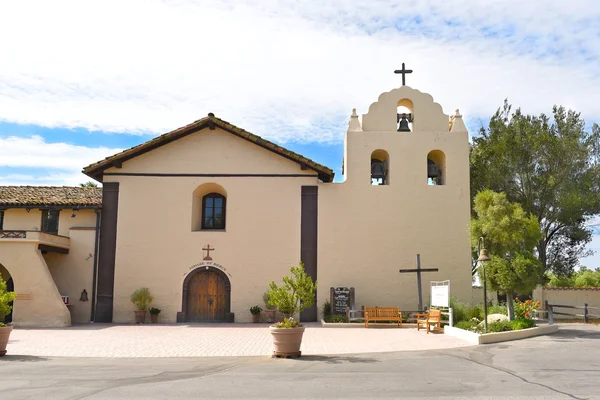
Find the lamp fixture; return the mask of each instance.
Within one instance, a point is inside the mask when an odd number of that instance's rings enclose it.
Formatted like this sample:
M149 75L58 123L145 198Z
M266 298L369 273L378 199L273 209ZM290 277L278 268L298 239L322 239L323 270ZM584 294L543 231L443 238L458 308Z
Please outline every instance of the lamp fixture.
M79 300L82 301L88 301L88 295L86 289L82 289L84 290L82 292Z

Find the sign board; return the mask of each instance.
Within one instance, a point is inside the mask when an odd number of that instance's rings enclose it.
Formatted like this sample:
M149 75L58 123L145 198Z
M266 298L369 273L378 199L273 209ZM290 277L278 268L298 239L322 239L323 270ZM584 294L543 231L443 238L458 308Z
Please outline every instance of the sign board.
M450 289L450 280L444 281L431 281L431 292L430 290L431 298L430 305L433 307L449 307Z
M331 314L346 314L346 308L354 309L354 303L355 295L354 288L340 287L335 288L331 287L330 290L330 294Z

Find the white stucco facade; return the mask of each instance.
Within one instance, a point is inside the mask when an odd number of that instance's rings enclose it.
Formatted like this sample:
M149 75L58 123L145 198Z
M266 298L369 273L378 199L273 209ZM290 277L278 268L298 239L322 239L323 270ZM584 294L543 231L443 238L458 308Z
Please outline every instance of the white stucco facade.
M359 122L357 115L351 118L345 140L343 182L325 182L329 172L309 160L228 127L214 118L183 135L158 138L141 152L126 153L85 171L115 192L110 204L103 203L100 241L114 237L114 257L101 243L98 268L102 314L121 324L133 322L135 310L128 297L137 288L148 287L154 298L152 305L161 309L160 322L175 322L184 318L189 279L207 266L228 278L228 310L238 322L251 322L250 306L263 306L262 297L271 281L279 282L304 256L312 259L308 262L319 283L317 302L319 310L334 285L356 288L356 306L397 306L404 310L417 309L416 274L399 274L399 268L414 268L416 254L421 254L422 268L438 268L439 272L423 274L424 301L427 305L429 280L451 280L451 294L468 303L471 297L470 249L468 232L469 196L468 133L458 112L449 117L429 94L404 86L381 95ZM53 284L37 290L51 296L64 291L77 295L85 288L92 294L93 261L82 260L94 249L95 230L78 229L61 220L59 234L70 237L70 253L45 255L46 277ZM203 197L216 192L226 200L224 229L202 229ZM6 210L4 229L32 229L36 221L24 210ZM386 184L373 186L371 179L371 159L385 160ZM412 132L397 132L397 106L410 107ZM87 302L70 311L73 322L89 321L92 306ZM428 185L428 157L441 171L441 185ZM20 264L1 252L0 263L15 277ZM79 228L95 226L95 214L88 209L89 216L81 215ZM0 238L0 249L9 247L12 255L18 247ZM15 304L15 319L23 307L20 299ZM306 188L317 197L307 201ZM207 261L204 246L213 248ZM47 320L38 319L40 325L50 325ZM59 317L65 310L52 311ZM61 324L68 324L63 315Z

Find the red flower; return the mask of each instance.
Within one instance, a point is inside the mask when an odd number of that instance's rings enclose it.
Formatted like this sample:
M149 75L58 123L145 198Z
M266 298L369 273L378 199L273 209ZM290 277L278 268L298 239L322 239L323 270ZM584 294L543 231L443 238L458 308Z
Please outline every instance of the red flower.
M529 312L525 313L526 318L527 317L531 316L530 315Z

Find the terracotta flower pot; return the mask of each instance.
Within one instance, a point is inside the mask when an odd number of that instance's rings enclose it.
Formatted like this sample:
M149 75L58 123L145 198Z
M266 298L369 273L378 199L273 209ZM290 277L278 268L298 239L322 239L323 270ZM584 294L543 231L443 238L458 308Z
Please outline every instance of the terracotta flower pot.
M12 326L3 326L5 327L0 327L0 357L5 355L7 351L6 350L10 334L13 328Z
M272 323L275 321L276 310L265 310L263 311L267 320L267 322Z
M158 318L158 314L151 314L151 322L153 323L157 323Z
M258 323L260 318L260 314L252 314L253 323Z
M135 320L136 324L145 323L146 311L140 310L136 310L135 313Z
M291 328L277 328L272 326L269 328L273 339L274 349L273 356L294 357L300 357L301 353L300 348L305 327Z

